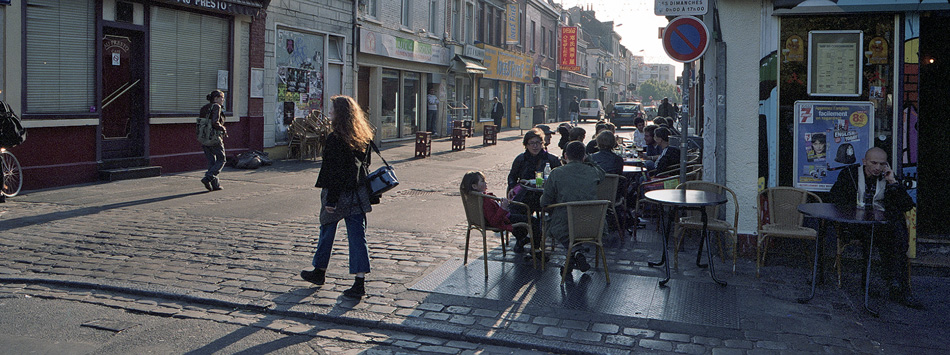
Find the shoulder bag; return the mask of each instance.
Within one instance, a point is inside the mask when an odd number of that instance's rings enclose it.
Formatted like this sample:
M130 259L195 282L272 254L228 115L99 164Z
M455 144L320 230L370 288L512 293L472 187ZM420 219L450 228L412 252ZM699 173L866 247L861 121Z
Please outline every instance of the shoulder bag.
M381 154L378 148L373 141L370 141L370 147L381 159L384 165L366 176L366 187L368 188L373 201L378 201L378 197L399 185L399 182L394 172L394 168L388 164ZM367 161L369 157L369 154L367 154Z

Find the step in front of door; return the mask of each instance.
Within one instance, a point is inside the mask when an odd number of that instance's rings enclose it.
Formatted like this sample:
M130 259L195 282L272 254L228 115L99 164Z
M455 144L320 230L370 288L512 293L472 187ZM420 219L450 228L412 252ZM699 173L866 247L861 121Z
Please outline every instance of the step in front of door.
M99 176L100 180L112 181L143 178L150 177L156 177L161 175L161 166L145 166L139 167L120 168L99 170Z

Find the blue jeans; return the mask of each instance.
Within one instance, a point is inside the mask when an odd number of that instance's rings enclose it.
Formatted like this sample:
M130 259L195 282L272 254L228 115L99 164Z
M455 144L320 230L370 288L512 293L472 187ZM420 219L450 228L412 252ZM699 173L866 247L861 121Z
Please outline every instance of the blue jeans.
M365 213L357 213L344 218L346 226L349 248L349 272L352 274L370 272L370 263L367 244L366 245L365 232L366 222ZM326 269L328 265L331 253L336 230L338 223L329 223L321 225L320 230L320 235L317 247L312 264L316 269Z
M213 182L217 180L217 176L222 170L225 164L226 159L224 145L211 146L206 146L202 145L203 150L209 166L205 174L206 179Z
M576 123L578 120L578 112L570 112L570 122L572 125Z

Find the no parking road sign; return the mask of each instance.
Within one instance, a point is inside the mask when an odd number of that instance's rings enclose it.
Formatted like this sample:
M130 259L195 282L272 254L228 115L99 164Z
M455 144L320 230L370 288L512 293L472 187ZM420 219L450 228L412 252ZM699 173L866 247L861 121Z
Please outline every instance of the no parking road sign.
M701 57L707 49L709 40L709 31L703 22L697 18L692 16L680 16L672 20L665 29L662 40L664 49L671 58L679 62L691 62Z

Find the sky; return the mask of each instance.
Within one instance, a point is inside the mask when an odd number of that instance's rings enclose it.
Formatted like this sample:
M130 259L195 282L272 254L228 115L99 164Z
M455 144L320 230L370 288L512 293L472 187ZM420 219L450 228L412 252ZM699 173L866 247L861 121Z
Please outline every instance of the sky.
M555 0L567 8L578 6L585 8L592 7L599 21L615 21L614 29L621 37L621 43L634 55L643 55L645 63L660 63L675 64L677 73L682 71L683 65L673 60L666 54L658 37L658 28L665 27L668 23L665 17L654 15L654 0Z

